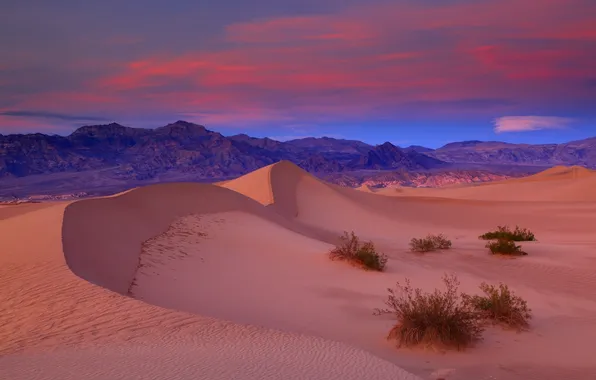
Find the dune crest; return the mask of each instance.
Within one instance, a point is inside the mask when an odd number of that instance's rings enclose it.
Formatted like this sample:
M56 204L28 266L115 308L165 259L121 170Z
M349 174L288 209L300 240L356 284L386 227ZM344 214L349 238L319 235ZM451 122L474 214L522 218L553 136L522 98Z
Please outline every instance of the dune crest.
M165 231L172 222L180 217L192 214L210 214L235 210L259 216L300 234L324 240L330 237L319 231L293 223L271 210L237 192L214 185L195 183L176 183L153 185L131 190L116 196L84 200L66 206L64 223L62 228L63 244L66 261L73 272L86 280L122 294L127 294L138 264L140 247L143 242Z
M370 186L366 184L362 184L362 185L355 189L357 190L370 193L374 192L374 191Z
M596 202L596 194L593 190L596 185L596 171L577 166L570 167L562 166L557 166L527 177L517 178L500 181L440 188L413 188L396 195L419 197L423 196L441 198L511 202Z
M556 166L533 175L520 179L521 181L525 180L542 179L546 180L547 179L557 180L560 179L575 179L596 176L596 171L580 166Z
M216 184L218 185L246 195L246 196L255 200L265 206L267 206L274 203L274 199L273 190L271 184L271 174L272 168L277 164L272 164L235 179Z
M346 230L356 230L363 234L370 236L377 235L395 228L401 223L399 219L392 220L382 206L369 202L371 196L383 202L384 197L378 197L371 193L364 192L327 183L312 175L296 165L288 161L279 162L226 183L225 186L264 204L286 219L303 226L326 232L329 237L336 237ZM266 177L268 181L259 181Z

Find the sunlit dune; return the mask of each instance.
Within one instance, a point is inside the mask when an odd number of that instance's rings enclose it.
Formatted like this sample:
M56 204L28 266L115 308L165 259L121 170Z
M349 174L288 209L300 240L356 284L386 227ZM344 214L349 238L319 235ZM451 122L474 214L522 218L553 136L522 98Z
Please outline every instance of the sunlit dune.
M274 197L271 185L271 174L272 168L276 165L269 165L253 172L230 181L221 182L216 184L243 194L250 198L251 198L266 206L274 203Z
M375 193L385 195L397 195L402 194L406 191L408 191L409 190L403 187L384 187L386 188L381 188L374 191Z
M374 192L372 188L369 185L363 184L357 188L355 189L357 190L365 192L369 192L370 193Z
M174 183L140 187L114 196L60 203L0 207L0 305L0 379L41 379L355 379L492 379L591 380L596 372L592 347L596 339L596 233L596 202L594 173L580 168L555 168L531 177L488 185L445 189L352 189L329 184L284 161L220 184ZM409 277L414 285L428 291L440 286L443 273L456 273L463 291L477 294L479 282L506 283L527 300L534 313L530 331L519 333L489 326L483 341L462 352L440 352L399 348L385 339L394 320L371 315L374 308L382 307L387 288ZM389 258L385 273L365 271L345 263L329 260L327 253L341 233L353 230L364 239L371 239ZM502 224L523 225L536 233L539 241L522 243L529 256L510 259L489 256L479 235ZM454 242L451 251L418 255L408 250L409 239L429 233L444 233Z
M533 175L523 178L516 180L521 181L544 180L554 180L573 179L577 179L596 176L596 171L584 167L578 166L556 166Z
M501 201L578 202L591 202L596 201L596 192L592 190L596 184L596 171L576 166L571 167L557 166L527 177L477 184L440 188L412 188L397 192L392 192L388 189L377 193L386 195L419 196L459 199Z

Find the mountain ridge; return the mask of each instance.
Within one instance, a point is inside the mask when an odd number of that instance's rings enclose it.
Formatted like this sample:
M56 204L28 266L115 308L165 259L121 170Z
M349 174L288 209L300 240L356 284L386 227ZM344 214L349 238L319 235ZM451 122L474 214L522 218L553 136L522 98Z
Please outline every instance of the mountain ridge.
M115 181L122 185L150 183L173 180L212 181L233 178L282 160L287 160L314 174L333 182L359 186L365 183L373 185L439 186L443 183L484 181L531 174L555 165L578 165L596 169L596 137L559 144L544 144L538 145L475 141L454 142L437 149L415 146L403 148L388 142L374 146L360 141L326 137L297 139L286 141L253 137L243 134L225 136L198 124L179 120L164 126L153 129L127 127L117 123L83 126L66 136L40 134L42 133L0 135L0 181L7 190L19 193L35 191L39 185L22 185L28 183L41 183L40 178L71 178L86 178L94 172L91 183Z
M433 159L416 152L405 153L402 149L391 144L375 147L358 141L327 138L311 138L282 142L267 138L256 138L245 135L224 136L217 132L211 131L200 125L179 120L165 126L153 129L131 128L115 123L81 127L66 136L36 134L0 136L0 177L20 177L36 174L97 169L126 164L142 176L149 177L160 171L176 168L200 173L205 178L215 178L241 174L281 160L287 159L310 170L325 172L358 169L385 169L401 167L430 169L431 163L439 164L441 160ZM380 154L384 157L368 161L363 158ZM378 152L392 150L391 154ZM426 161L422 165L417 160Z

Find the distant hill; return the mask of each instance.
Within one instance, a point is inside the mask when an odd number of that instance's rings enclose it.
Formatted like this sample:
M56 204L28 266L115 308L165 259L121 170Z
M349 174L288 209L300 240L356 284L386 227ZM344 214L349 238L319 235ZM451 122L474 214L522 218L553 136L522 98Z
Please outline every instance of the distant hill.
M560 144L542 144L538 145L524 144L514 144L499 142L489 142L471 141L455 143L451 143L433 151L424 153L440 160L455 163L499 164L522 165L541 165L545 166L564 165L578 165L596 169L596 138L588 138L588 139Z
M496 148L501 147L512 146L516 144L494 141L487 141L485 142L477 140L468 140L470 141L455 142L449 143L436 150L443 151L465 149L473 148L477 149Z
M129 128L116 123L81 127L68 136L33 134L0 135L0 197L40 192L84 192L126 188L150 183L173 181L213 181L233 178L281 160L288 160L308 171L333 182L358 186L364 183L379 186L394 184L409 186L437 186L446 183L487 181L531 174L555 165L578 165L596 169L596 138L560 144L535 145L494 142L468 141L452 143L435 150L419 146L401 148L388 142L374 147L361 141L337 139L328 137L299 139L282 142L267 138L257 138L242 134L227 137L198 125L181 120L156 129Z
M208 179L237 176L281 160L289 160L309 170L316 172L329 172L365 168L429 168L434 164L444 164L438 160L416 153L404 153L401 149L390 144L379 148L358 141L342 140L327 138L310 138L281 142L266 138L255 138L245 135L226 137L219 133L208 130L203 126L183 121L178 121L156 129L129 128L115 123L103 125L81 127L68 136L53 136L38 134L0 136L0 178L17 177L62 172L77 172L118 167L123 176L133 179L149 179L167 171L191 172L197 177Z
M418 152L414 150L408 150L400 148L388 142L372 148L365 154L350 163L350 169L356 169L393 170L397 169L414 170L426 170L450 166L447 163Z
M416 145L412 145L404 149L407 151L415 151L421 153L433 152L433 149L421 146Z
M373 148L373 146L360 141L354 140L337 139L328 137L315 138L311 137L306 137L308 138L297 139L286 141L285 144L296 148L319 152L328 152L353 153L365 154Z

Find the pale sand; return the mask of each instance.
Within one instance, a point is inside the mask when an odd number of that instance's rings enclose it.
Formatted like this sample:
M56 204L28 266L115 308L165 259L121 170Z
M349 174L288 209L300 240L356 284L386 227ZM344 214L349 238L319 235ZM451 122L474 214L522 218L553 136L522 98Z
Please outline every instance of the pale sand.
M413 196L418 197L423 196L460 199L496 201L541 202L596 202L596 171L576 166L571 167L557 166L531 176L500 181L471 184L465 184L440 188L399 188L399 192L390 188L383 189L375 193L386 195L401 196Z
M271 177L271 172L273 165L268 165L249 174L230 181L225 181L215 184L229 189L240 192L256 200L260 203L266 206L274 203L273 193L270 185Z
M64 203L2 218L5 209L0 210L0 238L3 244L0 266L0 326L0 379L25 379L265 379L417 379L394 365L357 348L311 336L291 334L260 327L244 326L150 305L94 285L74 275L67 266L61 244L61 228L66 252L72 247L81 249L66 258L77 274L119 293L126 292L135 270L142 241L160 233L173 221L189 212L209 213L219 208L250 211L281 224L287 223L255 202L236 193L209 185L184 184L154 186L129 192L118 197L82 201L68 205L63 227Z
M552 180L527 179L536 194L547 193L554 182L559 197L555 201L502 203L498 201L465 199L467 194L491 185L450 189L449 197L385 196L326 184L284 161L220 186L197 184L165 184L136 189L116 197L80 201L69 205L59 204L21 212L0 208L0 238L4 248L0 256L0 366L1 379L117 379L139 378L162 379L414 379L399 367L424 378L474 379L595 379L596 369L592 347L596 337L596 202L573 203L575 194L590 197L578 191L592 175L578 175ZM414 284L428 290L440 285L443 272L457 273L464 291L475 292L480 281L505 282L528 301L534 312L531 331L519 334L490 327L482 343L464 352L437 353L398 349L384 339L393 321L372 316L372 308L381 307L388 287L408 276ZM334 236L352 228L363 237L373 239L390 257L387 273L366 272L325 257ZM489 257L477 235L505 222L531 228L541 241L522 244L531 255L516 259ZM429 232L449 234L455 247L448 252L419 255L407 252L409 239ZM519 191L519 182L501 183L499 193L513 197Z
M369 193L371 193L375 192L369 185L363 184L362 185L355 189L357 190Z

